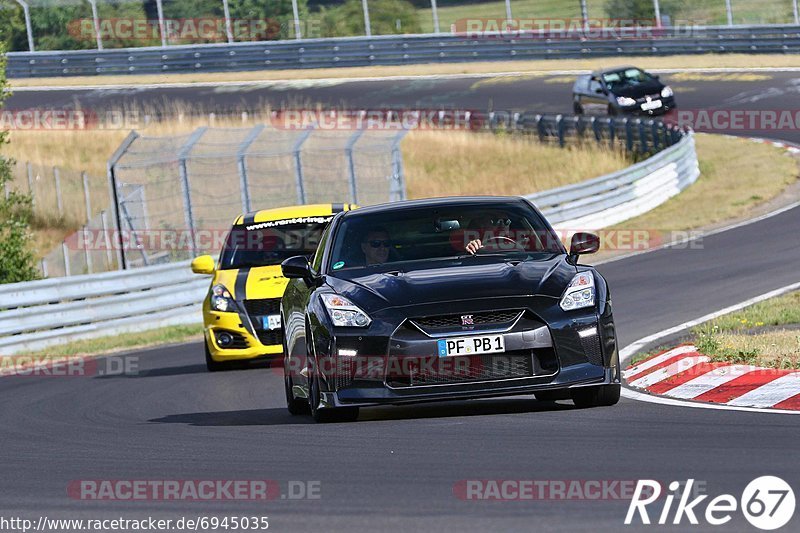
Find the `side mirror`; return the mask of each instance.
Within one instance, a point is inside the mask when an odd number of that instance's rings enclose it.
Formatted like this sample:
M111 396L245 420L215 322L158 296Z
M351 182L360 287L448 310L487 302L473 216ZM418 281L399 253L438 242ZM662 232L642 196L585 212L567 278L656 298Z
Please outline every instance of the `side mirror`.
M294 256L289 258L288 258L281 263L281 269L284 277L292 279L293 278L311 280L314 276L307 257L303 256Z
M210 275L214 273L215 269L215 262L212 256L208 255L204 255L195 258L191 263L191 268L193 272L197 274L201 274Z
M605 94L605 92L601 87L597 87L595 90L595 93L598 94Z
M570 244L570 256L578 257L578 255L595 253L599 250L600 244L600 239L596 234L590 233L577 233L572 236Z

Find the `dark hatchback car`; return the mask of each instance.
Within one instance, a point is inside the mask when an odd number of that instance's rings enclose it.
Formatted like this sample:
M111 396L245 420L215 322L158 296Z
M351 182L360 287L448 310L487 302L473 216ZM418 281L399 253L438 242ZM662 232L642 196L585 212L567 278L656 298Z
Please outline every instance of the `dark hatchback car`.
M592 113L606 113L610 115L627 114L634 114L651 116L664 114L675 108L675 100L672 88L662 83L658 76L652 75L636 67L625 66L602 70L579 76L573 87L573 110L575 114Z
M400 202L364 208L336 215L329 225L311 262L303 255L282 262L283 275L291 279L280 305L284 329L284 366L287 403L291 414L311 413L317 421L354 419L362 406L528 394L545 401L572 399L579 408L616 404L620 396L619 360L610 296L606 282L594 268L578 264L579 254L596 252L600 242L594 234L575 234L569 253L539 211L526 199L515 197L462 197Z

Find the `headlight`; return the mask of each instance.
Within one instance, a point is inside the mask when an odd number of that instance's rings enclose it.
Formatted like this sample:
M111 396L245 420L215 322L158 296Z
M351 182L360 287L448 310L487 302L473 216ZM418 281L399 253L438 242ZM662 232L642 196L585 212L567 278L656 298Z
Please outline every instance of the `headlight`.
M595 287L594 278L591 272L582 272L575 275L568 286L563 295L560 302L560 306L564 311L568 311L578 309L594 306L595 302Z
M673 94L673 90L669 86L665 86L661 91L661 96L664 98L672 97L674 93Z
M218 284L212 287L211 294L210 306L212 310L224 312L237 312L236 305L230 293L224 285Z
M334 326L341 327L367 327L371 322L370 317L362 310L347 299L338 295L329 293L320 295Z
M617 102L620 106L632 106L636 104L636 100L632 98L621 96L616 98Z

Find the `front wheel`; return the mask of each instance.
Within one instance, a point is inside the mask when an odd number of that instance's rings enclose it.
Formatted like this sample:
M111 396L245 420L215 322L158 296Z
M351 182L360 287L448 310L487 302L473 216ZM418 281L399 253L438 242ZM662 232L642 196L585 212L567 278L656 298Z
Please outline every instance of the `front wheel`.
M286 374L285 381L285 391L287 404L287 408L290 414L294 416L309 414L309 402L304 398L298 399L294 397L293 390L293 382L290 375Z
M575 115L583 115L584 113L584 109L580 102L574 100L573 105L573 111Z
M587 408L605 406L611 406L617 404L620 398L621 388L620 384L605 385L589 387L582 387L571 389L570 394L575 405L580 408Z

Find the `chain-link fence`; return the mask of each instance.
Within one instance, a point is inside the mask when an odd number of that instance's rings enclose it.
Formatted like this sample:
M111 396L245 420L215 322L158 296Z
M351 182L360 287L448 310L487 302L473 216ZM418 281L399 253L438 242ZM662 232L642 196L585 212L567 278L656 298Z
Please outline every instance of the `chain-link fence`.
M267 124L249 128L199 128L189 135L153 138L141 137L133 131L112 159L110 166L116 194L116 219L121 231L120 259L125 266L142 266L187 259L199 253L217 253L232 221L240 214L256 210L295 204L340 203L374 204L405 199L405 189L399 144L406 131L336 130L316 129L314 125L300 129L282 129Z
M798 0L646 0L642 1L584 0L329 0L248 3L237 0L211 0L194 4L157 1L158 9L151 2L106 0L0 0L8 21L11 51L99 49L195 44L247 42L292 39L460 32L476 26L489 30L509 20L512 28L559 28L564 24L616 26L615 21L636 21L658 25L709 25L798 24Z

